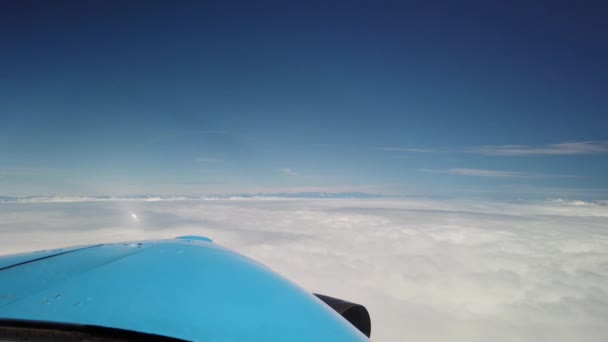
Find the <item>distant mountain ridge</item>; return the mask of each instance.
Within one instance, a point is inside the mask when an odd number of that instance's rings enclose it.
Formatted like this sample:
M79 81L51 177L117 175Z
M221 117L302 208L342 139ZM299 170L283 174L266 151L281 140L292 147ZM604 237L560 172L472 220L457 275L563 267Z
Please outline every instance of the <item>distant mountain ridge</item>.
M296 199L300 198L315 199L376 198L383 198L388 196L378 194L358 192L339 192L335 193L327 192L301 192L291 193L283 192L281 193L242 193L183 196L151 195L108 196L34 196L20 197L0 196L0 203L41 203L64 202L84 202L107 201L168 201L210 199L229 199L242 198L246 199L263 198L291 198Z

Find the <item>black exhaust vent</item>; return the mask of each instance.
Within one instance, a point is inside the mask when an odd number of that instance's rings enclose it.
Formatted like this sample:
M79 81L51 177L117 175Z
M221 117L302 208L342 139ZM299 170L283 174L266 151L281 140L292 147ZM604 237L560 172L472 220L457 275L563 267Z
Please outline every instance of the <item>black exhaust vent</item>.
M320 294L314 294L326 304L337 312L360 331L368 337L371 337L371 321L370 316L366 308L362 305Z

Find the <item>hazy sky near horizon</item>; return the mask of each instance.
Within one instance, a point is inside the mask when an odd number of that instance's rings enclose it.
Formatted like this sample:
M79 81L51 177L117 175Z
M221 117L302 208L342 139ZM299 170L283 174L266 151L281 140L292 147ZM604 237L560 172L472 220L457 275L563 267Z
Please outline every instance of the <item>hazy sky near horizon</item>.
M170 194L300 191L355 191L407 195L517 197L604 199L608 197L608 22L608 5L599 1L569 2L556 1L452 2L360 1L343 2L241 1L118 2L114 1L3 1L0 5L0 196Z

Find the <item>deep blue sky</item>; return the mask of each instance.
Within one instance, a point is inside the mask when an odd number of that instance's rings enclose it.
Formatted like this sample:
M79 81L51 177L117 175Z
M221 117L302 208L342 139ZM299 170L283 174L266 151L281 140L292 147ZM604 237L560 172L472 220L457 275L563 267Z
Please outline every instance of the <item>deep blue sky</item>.
M601 2L513 1L447 2L365 1L330 2L172 1L161 2L77 1L1 1L0 10L0 195L83 195L184 194L266 191L353 191L397 193L401 195L608 198L608 7Z

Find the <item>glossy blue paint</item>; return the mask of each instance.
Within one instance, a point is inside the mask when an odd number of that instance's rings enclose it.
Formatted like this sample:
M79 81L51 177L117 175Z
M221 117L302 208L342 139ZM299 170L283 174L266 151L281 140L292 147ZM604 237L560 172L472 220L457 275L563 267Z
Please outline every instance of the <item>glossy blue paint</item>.
M176 239L189 240L195 240L200 241L213 242L210 238L199 236L179 236L181 237L176 237Z
M61 254L88 247L89 246L78 246L80 247L61 248L57 249L45 250L33 252L24 253L9 255L0 256L0 270L9 267L19 264L49 257Z
M203 239L190 238L184 239L165 240L91 246L3 269L0 273L0 319L15 319L103 326L174 337L187 340L228 342L237 341L368 341L365 336L317 298L259 263Z

